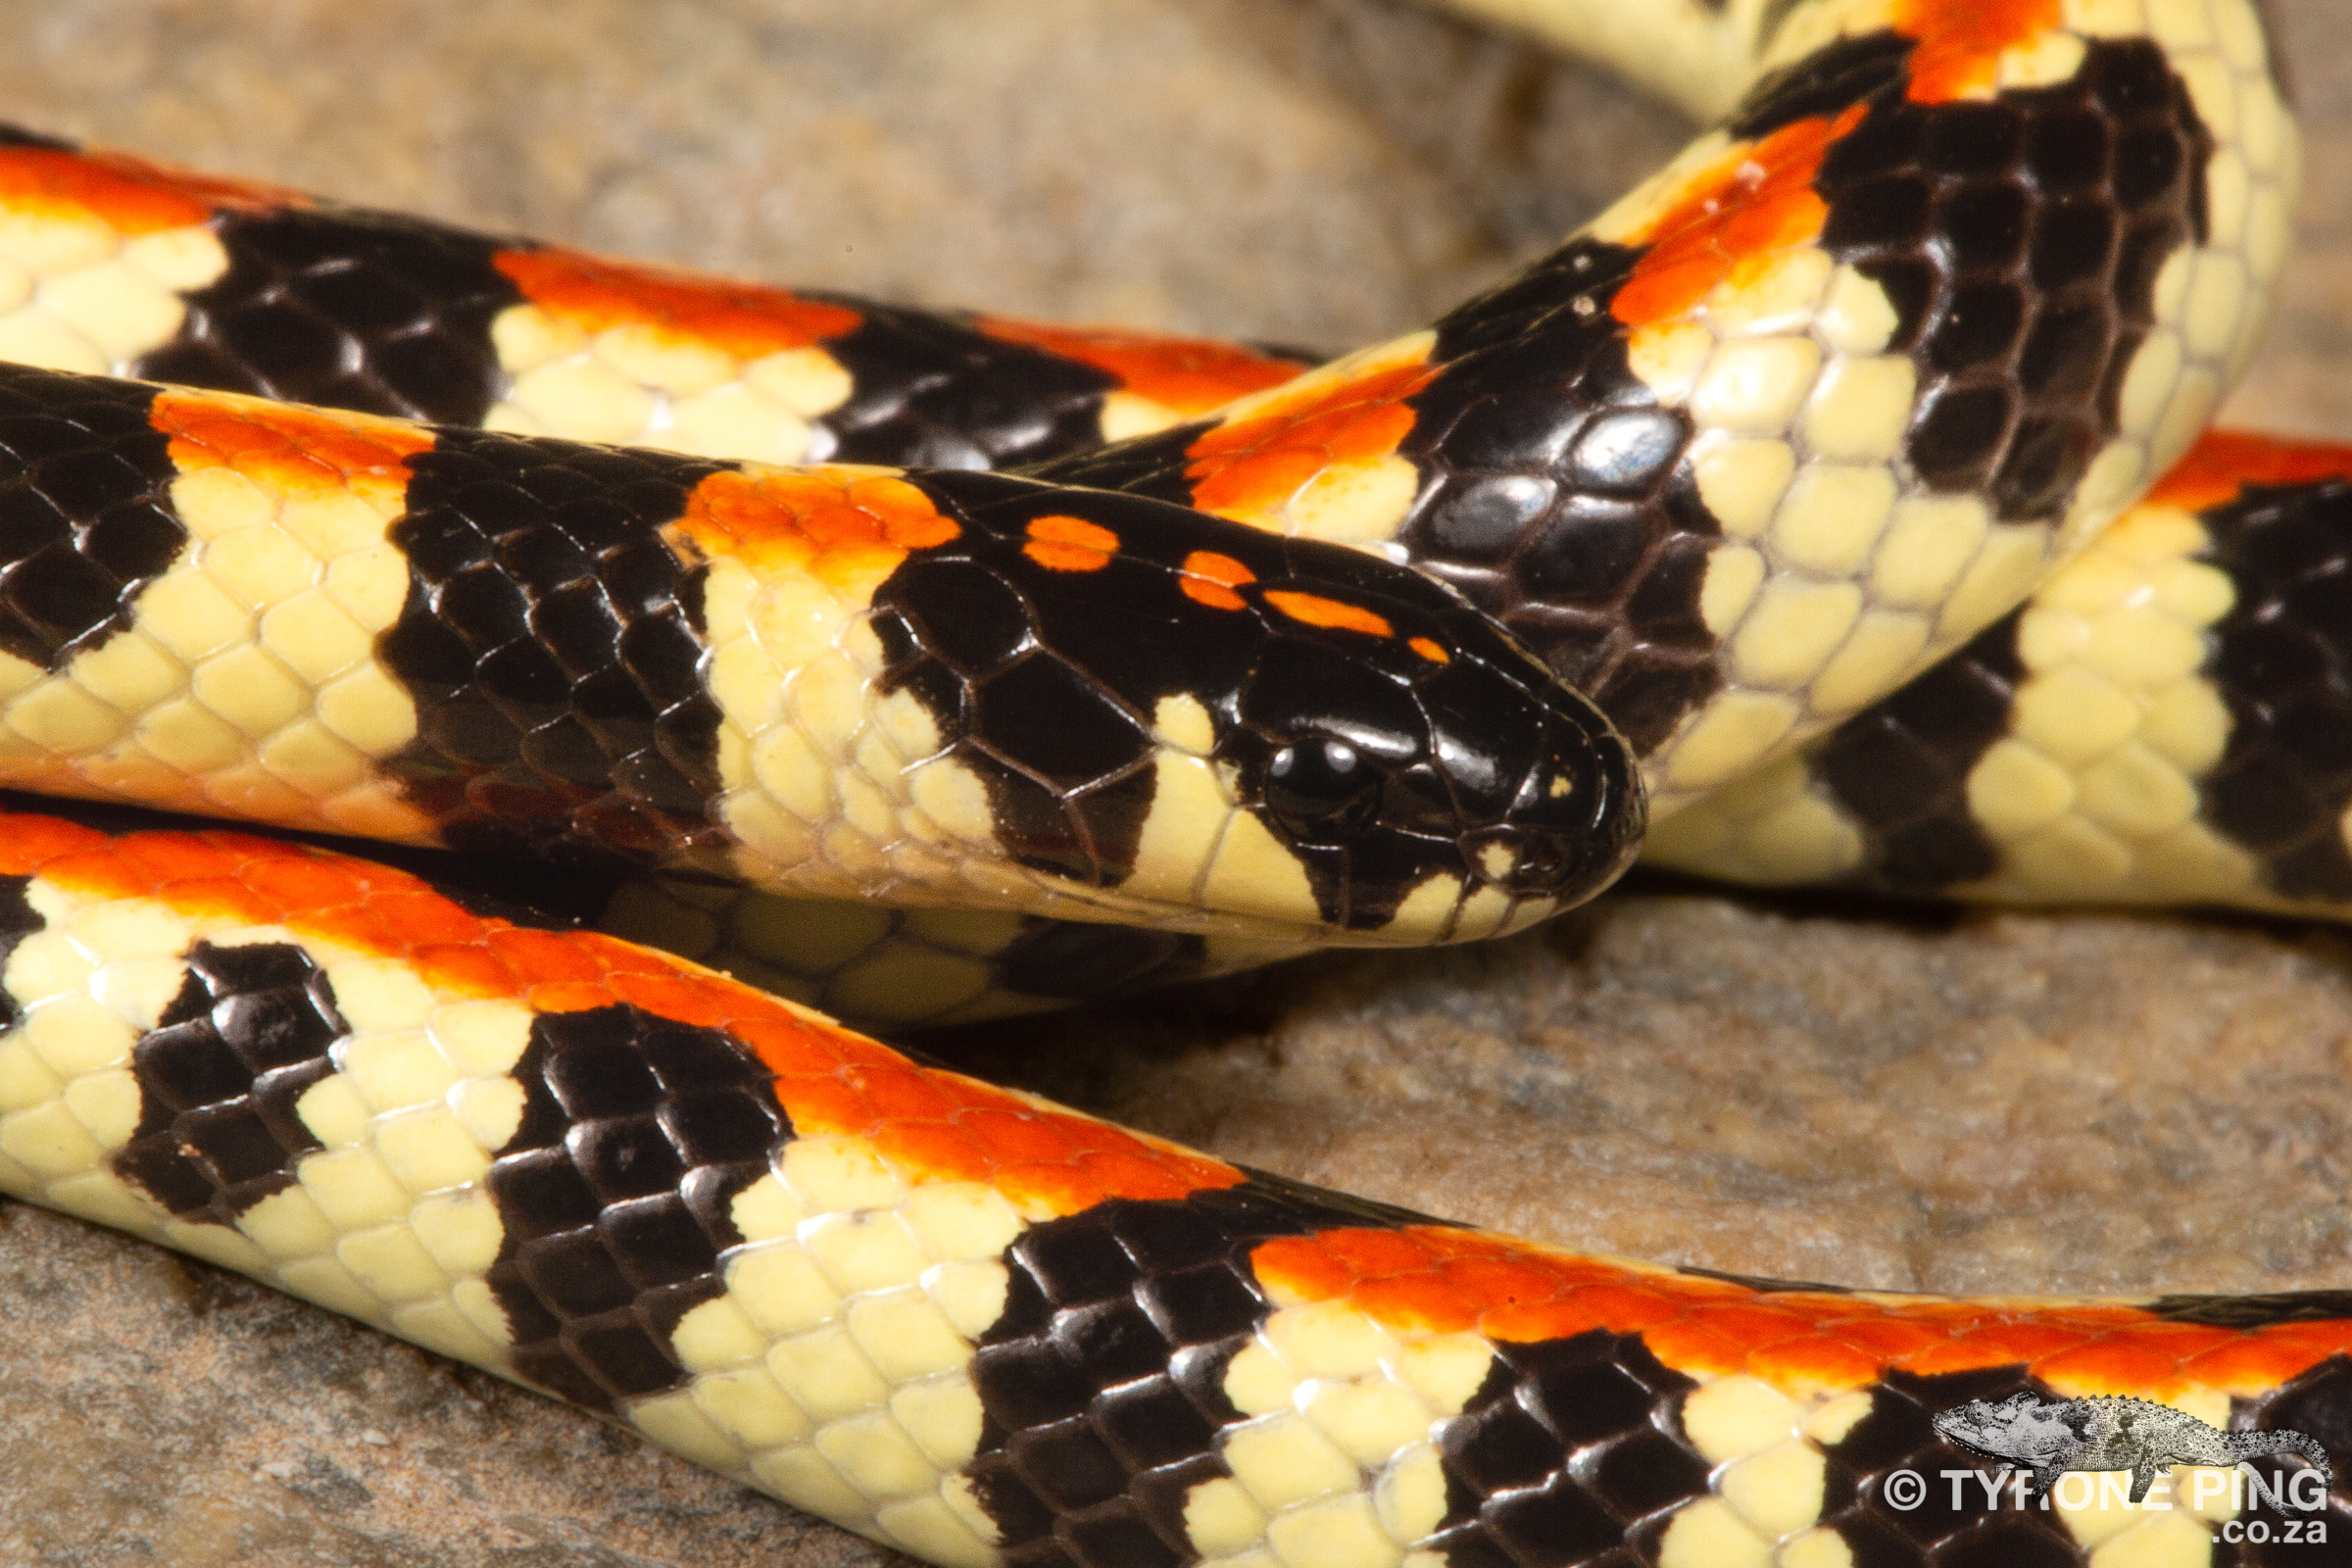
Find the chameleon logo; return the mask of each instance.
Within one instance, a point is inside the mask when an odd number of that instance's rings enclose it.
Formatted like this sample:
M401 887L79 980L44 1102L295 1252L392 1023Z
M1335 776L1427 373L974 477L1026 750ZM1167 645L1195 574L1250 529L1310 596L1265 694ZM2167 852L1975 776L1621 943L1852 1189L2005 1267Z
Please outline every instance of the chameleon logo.
M2052 1401L2024 1391L1998 1403L1981 1398L1936 1414L1932 1422L1938 1435L1972 1452L2032 1470L2034 1499L2040 1500L2063 1472L2131 1470L2130 1501L2143 1501L2159 1471L2176 1463L2226 1468L2259 1455L2294 1452L2310 1462L2331 1486L2332 1469L2325 1446L2309 1435L2292 1430L2223 1432L2186 1413L2149 1401L2117 1396Z

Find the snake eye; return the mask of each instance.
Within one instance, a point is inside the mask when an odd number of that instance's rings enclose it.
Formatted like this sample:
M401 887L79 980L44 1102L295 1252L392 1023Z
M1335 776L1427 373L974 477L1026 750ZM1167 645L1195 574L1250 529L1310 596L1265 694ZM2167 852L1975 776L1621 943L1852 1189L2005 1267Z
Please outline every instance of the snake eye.
M1355 835L1373 816L1381 787L1381 777L1348 742L1334 739L1314 739L1285 747L1269 761L1263 792L1264 806L1276 821L1296 838L1308 842L1337 843Z

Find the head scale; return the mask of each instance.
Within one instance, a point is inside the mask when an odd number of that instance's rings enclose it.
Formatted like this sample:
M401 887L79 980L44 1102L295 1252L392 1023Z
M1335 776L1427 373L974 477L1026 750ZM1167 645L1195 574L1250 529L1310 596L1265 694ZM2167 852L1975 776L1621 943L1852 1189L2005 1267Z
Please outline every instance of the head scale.
M1446 588L1351 549L1283 539L1152 501L1042 487L997 475L929 475L924 482L964 523L956 541L908 560L874 597L891 688L912 691L942 725L944 755L984 782L1006 856L1066 883L1200 927L1370 943L1446 941L1510 930L1597 893L1631 860L1643 821L1638 768L1606 717Z

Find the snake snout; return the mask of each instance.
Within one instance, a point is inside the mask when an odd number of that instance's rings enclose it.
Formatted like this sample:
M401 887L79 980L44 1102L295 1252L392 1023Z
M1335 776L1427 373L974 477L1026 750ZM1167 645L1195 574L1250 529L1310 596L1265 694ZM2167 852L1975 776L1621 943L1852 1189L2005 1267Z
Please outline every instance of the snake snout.
M1594 896L1621 875L1638 852L1645 820L1640 774L1625 744L1603 722L1595 730L1562 737L1529 767L1502 822L1463 835L1464 858L1479 878L1519 900L1544 900L1565 907Z
M1234 773L1240 803L1301 877L1327 939L1399 944L1463 940L1512 930L1599 891L1628 863L1643 823L1641 783L1628 744L1592 701L1555 677L1501 629L1442 585L1342 551L1321 558L1293 545L1298 560L1324 570L1322 595L1351 594L1352 617L1323 612L1327 626L1283 617L1233 693L1217 756ZM1264 883L1241 891L1262 898Z

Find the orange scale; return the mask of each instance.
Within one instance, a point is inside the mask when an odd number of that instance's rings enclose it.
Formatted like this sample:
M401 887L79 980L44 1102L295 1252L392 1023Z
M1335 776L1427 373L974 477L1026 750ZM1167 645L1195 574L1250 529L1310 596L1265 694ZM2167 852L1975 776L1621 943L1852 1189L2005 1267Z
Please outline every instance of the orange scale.
M2185 1379L2238 1396L2250 1396L2276 1388L2328 1357L2328 1350L2261 1336L2251 1336L2184 1360L2180 1370Z
M257 857L246 861L231 874L255 894L289 909L304 909L356 902L366 889L354 886L355 879L340 867L318 860Z
M1070 1139L1070 1159L1086 1159L1097 1154L1139 1154L1156 1164L1183 1160L1175 1146L1137 1136L1126 1128L1076 1114L1056 1118L1064 1137Z
M1262 1283L1290 1291L1304 1299L1335 1299L1350 1292L1356 1277L1344 1258L1334 1252L1319 1236L1278 1238L1261 1244L1251 1252L1251 1265Z
M1204 1190L1219 1190L1239 1184L1243 1177L1228 1166L1220 1170L1206 1161L1174 1159L1139 1145L1129 1149L1087 1152L1078 1158L1075 1167L1106 1192L1137 1200L1175 1200Z
M1704 1372L1722 1374L1743 1370L1748 1354L1742 1347L1701 1325L1685 1320L1675 1320L1642 1330L1642 1344L1667 1367L1689 1373Z
M829 1037L791 1017L737 1019L731 1030L737 1040L781 1077L825 1077L829 1082L842 1063L839 1054L829 1048Z
M1946 1343L1950 1335L1945 1327L1913 1319L1888 1316L1847 1320L1824 1326L1823 1332L1840 1342L1885 1362L1897 1361L1932 1347Z
M154 876L144 868L105 851L67 848L45 858L38 868L38 874L62 888L113 896L163 897L173 879Z
M481 998L503 998L514 996L517 990L514 973L491 953L469 944L417 946L407 951L407 956L430 983ZM388 946L386 951L397 954L400 949Z
M1745 258L1785 249L1819 236L1828 209L1811 185L1830 143L1859 122L1867 108L1856 104L1833 122L1809 118L1779 128L1751 146L1730 148L1714 167L1695 176L1675 205L1657 217L1641 236L1651 246L1611 301L1611 316L1628 326L1649 325L1680 318L1697 306Z
M545 1013L576 1013L596 1010L613 1005L615 998L608 988L595 981L566 981L558 980L526 984L521 993L522 999L533 1010Z
M825 1075L780 1074L776 1081L777 1095L797 1132L803 1136L833 1135L863 1135L874 1125L862 1100L845 1084ZM773 1060L762 1055L772 1068Z
M1427 1274L1369 1280L1352 1285L1346 1297L1354 1307L1385 1327L1406 1332L1458 1333L1478 1326L1481 1311L1476 1300L1440 1276Z
M685 977L713 991L742 990L746 996L760 998L768 1010L776 1007L775 1000L739 986L717 973L700 974L687 968L685 961L654 950L637 947L597 932L563 933L564 939L593 960L601 974L612 980L626 975L666 978Z
M1889 22L1894 29L1918 40L1910 61L1907 98L1917 103L1939 103L1979 93L1994 84L2000 56L2008 49L2029 43L2061 24L2060 0L1976 0L1956 5L1947 0L1900 0Z
M722 988L696 976L609 972L605 984L613 995L644 1011L671 1021L696 1027L716 1028L726 1019L731 1011Z
M1064 1130L1036 1115L1010 1109L978 1104L958 1112L956 1123L993 1152L996 1156L1009 1162L1066 1162L1074 1152Z
M1949 1370L2028 1362L2081 1344L2084 1338L2082 1330L2053 1323L2024 1321L1992 1324L1960 1331L1942 1345L1929 1347L1906 1360L1906 1368L1913 1371Z
M1188 338L1165 338L1109 328L1075 328L1003 318L979 317L972 323L976 330L1001 340L1030 344L1083 363L1118 377L1125 388L1182 415L1204 414L1238 397L1294 378L1301 367L1225 343Z
M1623 323L1634 326L1648 325L1679 318L1694 308L1721 280L1729 264L1717 258L1704 257L1691 261L1646 265L1618 291L1611 304L1612 314Z
M1329 465L1325 453L1281 448L1264 451L1248 451L1213 461L1198 461L1187 467L1192 481L1194 506L1218 514L1275 509L1287 501Z
M1099 570L1108 565L1112 558L1104 553L1070 546L1032 543L1024 547L1023 554L1040 565L1050 570L1074 573L1083 573Z
M1818 1331L1816 1321L1804 1314L1752 1302L1697 1303L1689 1308L1687 1316L1749 1347L1762 1348L1793 1339L1813 1337Z
M894 474L871 474L854 479L841 469L725 469L707 476L690 495L684 514L662 528L708 557L735 558L758 571L798 567L831 586L878 565L886 567L911 550L932 547L957 537L959 526L940 513L925 492Z
M284 923L289 912L285 905L260 896L236 880L210 877L176 879L158 891L167 902L186 912L262 924Z
M484 944L512 967L535 981L592 981L601 978L605 970L592 955L561 933L511 927L490 932Z
M2012 1321L2011 1313L1964 1298L1907 1298L1886 1309L1886 1315L1906 1321L1931 1324L1949 1334Z
M371 901L367 910L368 921L387 952L417 954L461 950L479 951L487 962L494 963L503 977L500 990L510 992L518 988L519 980L495 955L481 945L479 931L452 930L436 922L413 920L411 909L385 906Z
M158 882L184 877L213 876L235 872L248 858L228 852L211 835L167 831L136 833L109 842L102 838L91 844L90 853L109 855L154 878Z
M822 1047L827 1057L841 1067L881 1065L904 1066L908 1064L907 1057L870 1038L854 1032L820 1015L780 1010L784 1024L793 1034ZM944 1071L937 1074L944 1079L956 1080L957 1075Z
M360 479L405 485L408 459L432 448L436 439L429 428L374 416L335 414L232 395L167 390L158 394L149 412L152 426L172 438L168 448L174 463L186 469L227 465L254 478L304 489L336 488Z
M1614 1333L1632 1332L1643 1325L1617 1323L1595 1309L1599 1303L1575 1298L1512 1304L1487 1308L1478 1315L1476 1327L1491 1340L1515 1344L1528 1344L1571 1338L1599 1328Z
M1885 1359L1864 1349L1823 1337L1810 1337L1757 1348L1748 1355L1748 1371L1777 1387L1846 1390L1874 1382L1884 1373Z
M2033 1372L2045 1381L2065 1384L2069 1389L2103 1394L2126 1394L2170 1388L2180 1381L2180 1357L2124 1341L2101 1340L2038 1358L2031 1364Z
M1440 1267L1446 1278L1480 1300L1496 1305L1522 1305L1560 1299L1566 1284L1541 1262L1501 1255L1497 1256L1459 1256L1446 1259Z
M705 341L744 360L809 346L854 330L863 318L857 311L760 284L710 279L551 247L499 253L492 263L532 303L592 332L622 324L644 325L673 336Z
M2242 1337L2238 1331L2201 1324L2157 1321L2132 1325L2128 1332L2132 1343L2167 1353L2183 1360L2233 1342Z
M2263 1329L2259 1334L2264 1338L2314 1349L2323 1354L2352 1353L2352 1321L2340 1318L2316 1322L2279 1324Z
M367 901L370 912L396 939L416 944L477 944L492 927L448 900L414 884L379 888Z
M2234 501L2247 484L2286 485L2352 476L2352 446L2320 443L2279 441L2244 432L2209 430L2151 491L2147 501L2197 512Z
M1581 1310L1621 1332L1682 1317L1687 1313L1690 1302L1667 1294L1631 1285L1577 1285L1567 1298Z
M10 147L0 151L0 201L18 211L64 217L87 215L127 235L137 235L203 222L212 213L205 188L217 183L192 174L170 172L119 154L89 154L53 148ZM217 188L225 193L238 187L220 181Z
M7 831L0 833L0 874L26 875L41 871L47 861L72 854L82 853L103 842L103 836L93 830L53 817L29 813L0 813Z
M313 938L332 942L357 951L380 956L401 953L405 948L361 905L347 904L326 909L305 912L302 921L303 930Z
M1543 1244L1497 1234L1469 1231L1448 1232L1432 1229L1421 1232L1441 1253L1448 1270L1482 1262L1500 1263L1541 1275L1555 1295L1591 1286L1626 1284L1636 1276L1615 1260L1554 1250Z
M979 1144L958 1129L945 1124L895 1122L876 1131L873 1143L888 1156L936 1179L974 1180L986 1175L993 1164Z
M919 1069L908 1065L894 1069L882 1066L857 1068L861 1095L876 1113L892 1121L922 1121L946 1124L968 1101L952 1094Z
M1194 480L1195 504L1208 511L1276 507L1331 464L1378 458L1393 453L1414 424L1417 416L1403 401L1423 389L1438 372L1428 365L1391 365L1272 398L1241 417L1203 432L1188 449L1188 476Z
M1075 1214L1095 1206L1112 1196L1083 1174L1066 1165L1052 1163L997 1165L990 1178L991 1185L1017 1206L1042 1208L1060 1217Z
M1579 1292L1542 1313L1563 1324L1571 1317L1619 1333L1639 1332L1684 1320L1685 1314L1672 1301L1636 1293Z
M1120 546L1119 536L1112 530L1089 519L1067 514L1050 514L1031 519L1025 530L1026 536L1039 543L1067 546L1104 556L1115 554Z
M1409 1273L1430 1274L1446 1251L1426 1226L1384 1229L1365 1227L1323 1232L1318 1240L1332 1255L1344 1261L1360 1276L1367 1279Z

